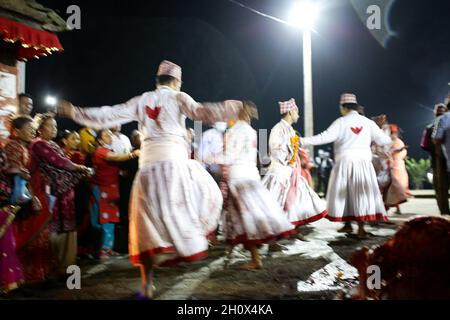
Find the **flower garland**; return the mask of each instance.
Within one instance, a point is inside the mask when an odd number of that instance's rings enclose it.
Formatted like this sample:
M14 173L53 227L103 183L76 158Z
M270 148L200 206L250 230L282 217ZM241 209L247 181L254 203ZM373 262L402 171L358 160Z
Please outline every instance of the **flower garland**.
M296 133L294 136L290 138L290 145L293 151L293 155L289 162L289 165L294 165L297 161L299 152L300 144L300 138Z

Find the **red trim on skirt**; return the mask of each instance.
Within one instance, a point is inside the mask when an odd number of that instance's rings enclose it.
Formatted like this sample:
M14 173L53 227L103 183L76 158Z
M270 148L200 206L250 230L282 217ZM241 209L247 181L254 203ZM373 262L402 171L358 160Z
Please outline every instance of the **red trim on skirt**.
M160 248L155 248L141 253L137 255L129 256L129 260L133 265L137 266L141 266L144 260L149 258L158 254L172 253L176 253L175 247L158 247ZM165 261L158 265L166 267L174 266L182 262L191 262L199 260L205 258L208 254L207 250L198 252L190 256L184 257L177 257L173 259Z
M327 216L328 215L328 211L326 210L321 213L317 215L311 217L305 220L301 220L292 222L291 223L296 226L301 226L310 223L314 222L323 218Z
M326 218L333 222L342 222L355 221L360 222L375 221L379 220L388 221L388 219L386 215L379 213L378 213L371 215L357 216L353 216L333 217L329 215Z
M297 233L296 230L289 230L278 235L270 236L263 239L254 239L250 240L248 239L246 234L240 235L232 239L226 239L226 243L230 245L244 244L245 245L259 245L283 238L286 238L293 235Z
M137 255L130 255L129 260L133 265L138 266L142 265L143 260L144 260L159 254L163 254L176 253L176 249L173 245L169 247L161 247L155 248L142 252ZM165 261L159 265L165 267L174 266L182 262L193 262L205 258L208 254L208 250L204 250L206 251L201 251L194 254L190 256L184 257L177 257L173 259ZM209 239L214 235L216 231L214 230L206 235L206 238Z

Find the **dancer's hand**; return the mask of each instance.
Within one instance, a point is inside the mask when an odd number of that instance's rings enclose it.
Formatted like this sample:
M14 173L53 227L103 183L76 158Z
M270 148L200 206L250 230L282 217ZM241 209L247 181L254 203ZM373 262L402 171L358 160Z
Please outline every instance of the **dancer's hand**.
M91 175L92 171L93 171L92 169L87 167L83 165L75 165L75 167L74 171L76 171L81 172L83 175L87 176Z
M38 212L42 210L42 205L38 197L34 196L33 197L31 201L31 207L33 211Z
M83 172L84 176L88 178L90 178L94 176L95 174L95 170L93 168L87 167L86 171Z
M69 102L65 100L61 100L58 105L57 108L57 114L62 117L73 119L75 116L75 109L73 105Z
M140 157L140 149L137 149L131 152L132 156L132 158L136 158Z

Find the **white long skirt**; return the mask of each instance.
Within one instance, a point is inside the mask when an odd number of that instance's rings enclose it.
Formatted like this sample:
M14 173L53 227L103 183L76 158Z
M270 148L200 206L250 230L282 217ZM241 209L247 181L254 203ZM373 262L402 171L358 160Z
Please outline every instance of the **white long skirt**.
M289 236L295 233L294 227L288 220L277 202L266 188L264 187L259 179L232 179L228 184L229 188L229 194L223 220L224 235L227 243L231 245L243 244L244 246L253 245L258 245Z
M296 226L301 226L319 220L327 215L327 205L308 184L306 180L301 175L301 167L292 168L284 167L290 170L282 169L278 166L271 168L263 180L264 185L276 199L285 212L289 221Z
M292 168L288 166L284 166L280 164L273 164L269 168L265 176L263 177L262 182L263 186L270 192L272 196L278 203L281 208L283 208L287 197L290 186L290 179L292 172Z
M341 155L338 159L331 173L327 195L328 211L328 219L332 221L364 221L387 220L386 212L381 194L379 188L376 174L372 162L371 157L363 154L359 156L353 152L352 153Z
M129 243L130 261L136 265L140 265L146 259L151 257L154 264L172 265L178 262L189 262L203 258L207 255L208 245L207 237L216 230L220 217L223 199L219 188L213 179L197 160L182 159L176 160L162 161L147 165L140 169L134 181L130 205L130 226Z

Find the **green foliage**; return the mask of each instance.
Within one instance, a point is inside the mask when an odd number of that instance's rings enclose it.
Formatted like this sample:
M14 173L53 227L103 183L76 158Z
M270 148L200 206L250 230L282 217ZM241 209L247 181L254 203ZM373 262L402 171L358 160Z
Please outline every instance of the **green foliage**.
M421 160L417 161L414 159L409 159L405 162L408 173L413 189L420 189L423 187L423 183L426 179L426 175L431 165L431 163L429 159L419 159Z

